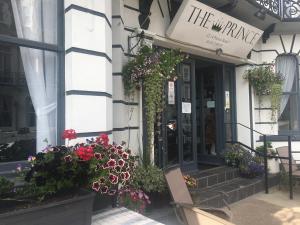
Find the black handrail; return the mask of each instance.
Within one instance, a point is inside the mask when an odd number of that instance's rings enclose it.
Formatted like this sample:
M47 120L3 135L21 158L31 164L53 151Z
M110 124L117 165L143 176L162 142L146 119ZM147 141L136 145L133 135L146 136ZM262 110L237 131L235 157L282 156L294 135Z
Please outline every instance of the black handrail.
M230 142L234 143L238 143L252 152L253 152L259 156L264 158L265 186L265 193L268 194L269 192L268 171L268 159L284 159L289 160L289 172L288 170L289 176L289 183L290 199L293 199L293 184L292 179L293 175L292 170L292 153L300 153L300 151L292 151L292 136L294 135L288 134L281 134L276 136L285 136L287 137L288 145L288 155L290 156L286 157L268 155L267 148L267 137L270 136L275 136L273 135L267 135L260 132L243 124L237 122L235 123L224 123L227 124L231 124L231 126L235 125L239 125L249 130L257 133L263 136L264 150L263 154L252 148L247 145L236 140L236 141L233 140Z

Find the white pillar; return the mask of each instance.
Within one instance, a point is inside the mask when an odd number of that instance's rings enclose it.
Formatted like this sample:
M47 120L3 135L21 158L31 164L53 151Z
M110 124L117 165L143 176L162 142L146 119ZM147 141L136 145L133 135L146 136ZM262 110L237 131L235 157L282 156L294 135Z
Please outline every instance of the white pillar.
M65 0L65 48L66 52L65 59L65 91L66 95L65 104L65 125L66 129L75 129L79 137L84 138L96 136L101 132L112 134L112 43L112 21L111 13L112 11L111 0Z

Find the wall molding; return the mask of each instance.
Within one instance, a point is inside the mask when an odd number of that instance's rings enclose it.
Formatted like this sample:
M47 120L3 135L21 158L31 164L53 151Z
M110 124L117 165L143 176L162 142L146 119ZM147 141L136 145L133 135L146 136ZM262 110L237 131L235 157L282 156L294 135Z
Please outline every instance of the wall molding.
M137 102L129 102L122 100L113 100L113 103L116 104L122 104L130 106L137 106L140 104Z
M112 130L107 130L109 131L104 131L88 132L81 132L77 133L77 137L84 137L82 138L89 137L93 137L93 136L95 137L100 135L101 134L112 134Z
M89 14L104 18L111 29L112 26L111 23L108 19L106 15L106 14L100 12L87 8L74 4L72 4L65 9L65 13L66 13L73 9L81 12L89 13Z
M113 14L112 19L120 19L124 27L125 24L123 19L121 15L114 15Z
M123 131L130 130L137 130L140 128L138 126L134 127L133 126L129 126L129 127L115 128L113 128L113 132Z
M121 52L125 52L125 51L122 45L120 44L114 44L113 43L112 48L116 48L114 49L119 48L123 51Z
M112 94L110 94L106 92L91 91L81 90L70 90L66 91L66 93L67 96L73 95L77 95L92 96L101 96L105 97L112 98Z
M71 47L65 51L66 55L73 52L80 53L84 54L97 56L106 58L111 64L112 62L112 60L106 53L102 52L95 51L86 49L84 49L76 47Z

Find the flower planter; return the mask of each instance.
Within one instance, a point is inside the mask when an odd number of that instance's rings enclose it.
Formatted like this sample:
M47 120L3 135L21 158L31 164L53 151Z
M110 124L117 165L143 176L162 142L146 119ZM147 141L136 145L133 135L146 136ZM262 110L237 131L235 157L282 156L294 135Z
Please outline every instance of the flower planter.
M277 160L275 159L268 159L268 170L270 174L278 174L280 171L280 167L278 158Z
M91 225L92 209L94 199L95 195L94 193L82 190L78 196L68 199L64 200L41 205L29 208L12 211L6 213L0 214L0 225L64 225L68 224L77 225Z
M156 192L150 192L152 193L148 193L149 199L150 197L151 204L146 207L150 210L160 208L167 206L169 206L171 201L172 201L171 197L169 193L170 192L164 192L160 193Z

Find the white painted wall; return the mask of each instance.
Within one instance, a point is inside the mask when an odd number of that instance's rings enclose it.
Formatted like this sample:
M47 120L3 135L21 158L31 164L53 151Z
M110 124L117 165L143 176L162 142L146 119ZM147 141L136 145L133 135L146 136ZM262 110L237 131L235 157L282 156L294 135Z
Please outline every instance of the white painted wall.
M65 104L65 123L66 129L74 129L82 136L82 140L93 135L97 135L98 132L106 132L111 133L113 127L112 116L113 112L112 101L113 88L112 87L112 64L110 61L112 57L112 31L110 25L112 22L112 11L111 0L88 0L65 0L65 9L67 9L65 13L65 47L66 51L65 62L65 89L66 93Z

